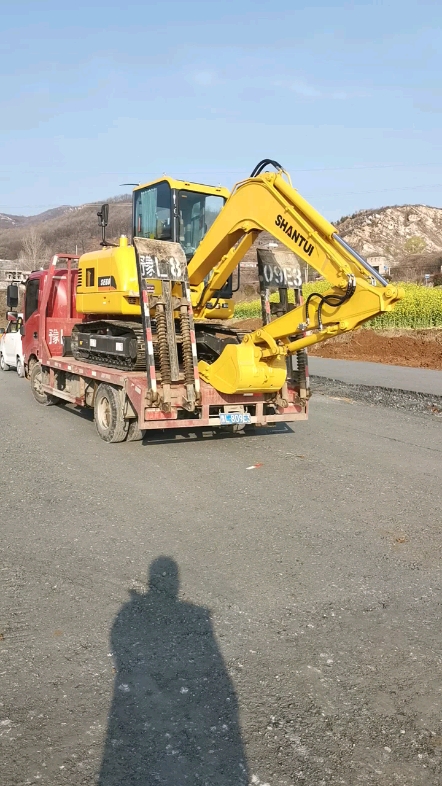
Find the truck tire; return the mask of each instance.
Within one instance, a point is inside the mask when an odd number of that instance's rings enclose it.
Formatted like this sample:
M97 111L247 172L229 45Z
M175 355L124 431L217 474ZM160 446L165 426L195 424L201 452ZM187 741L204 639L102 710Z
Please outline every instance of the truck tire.
M24 378L25 376L25 371L24 364L21 358L17 357L16 364L16 369L17 373L20 378Z
M144 436L144 431L139 429L137 420L130 420L129 423L129 428L127 434L127 442L137 441L141 441Z
M94 416L96 429L99 435L105 442L112 443L122 442L126 439L129 428L129 421L124 420L123 409L123 393L119 389L107 384L100 384L96 393L94 403Z
M33 367L38 361L36 357L33 354L29 359L27 369L27 375L29 379Z
M7 365L4 359L3 354L0 354L0 367L2 371L8 371L10 368L8 364Z
M35 399L38 403L44 406L52 406L55 402L53 398L42 390L42 368L40 363L35 363L32 368L30 375L30 383L32 392Z

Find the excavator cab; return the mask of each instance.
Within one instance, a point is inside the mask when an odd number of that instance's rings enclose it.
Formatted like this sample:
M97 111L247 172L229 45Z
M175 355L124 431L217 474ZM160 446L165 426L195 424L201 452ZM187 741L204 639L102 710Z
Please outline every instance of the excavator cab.
M229 196L228 189L181 181L166 176L155 181L136 187L133 192L133 238L148 239L180 244L189 264L203 239L219 215ZM129 317L141 317L134 246L123 235L117 246L105 240L105 228L107 224L107 205L103 205L98 215L102 233L101 250L84 254L80 257L77 290L77 305L79 313L87 315L96 314ZM229 275L207 302L199 318L215 320L230 319L234 314L233 293L233 276ZM192 302L197 304L208 281L209 276L192 288Z
M135 188L133 194L133 237L174 242L181 244L188 264L191 261L200 243L220 213L229 195L226 189L164 178L153 183ZM233 294L233 277L231 275L222 288L215 293L215 300L208 307L230 309L229 301Z

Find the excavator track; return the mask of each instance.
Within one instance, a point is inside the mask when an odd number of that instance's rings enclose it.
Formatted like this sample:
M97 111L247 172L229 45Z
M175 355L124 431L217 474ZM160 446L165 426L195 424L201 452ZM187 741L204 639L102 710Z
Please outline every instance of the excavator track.
M131 321L111 320L101 320L96 322L80 323L73 328L71 339L71 350L75 359L83 362L126 370L135 371L146 371L146 359L144 338L142 324ZM203 358L214 360L220 355L226 343L239 343L246 331L238 331L224 325L220 322L202 322L195 325L199 355ZM136 357L127 355L118 355L94 349L90 344L90 338L106 335L116 339L132 337L136 340ZM165 363L160 350L161 342L158 341L158 332L162 328L152 319L154 353L157 367L161 369ZM191 361L187 358L180 358L183 362L183 373ZM82 349L79 343L81 337L88 345L86 349ZM181 336L177 328L177 343L181 345Z
M142 325L134 322L127 322L116 320L103 320L99 322L84 323L77 325L73 328L71 340L71 349L74 359L89 363L117 368L123 370L137 371L146 369L146 363L145 346ZM100 335L99 331L106 330L116 338L124 336L128 338L131 333L136 342L136 357L128 356L118 356L104 352L94 351L90 346L86 349L79 348L79 338L85 336L94 337Z

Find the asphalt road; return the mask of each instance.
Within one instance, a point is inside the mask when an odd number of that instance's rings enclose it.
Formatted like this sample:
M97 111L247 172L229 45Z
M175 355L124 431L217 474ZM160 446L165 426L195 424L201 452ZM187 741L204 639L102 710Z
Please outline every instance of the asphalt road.
M1 784L13 786L38 783L48 786L184 786L286 786L303 783L313 786L437 786L442 776L441 593L442 423L395 410L315 396L308 421L285 433L212 439L106 445L96 435L92 422L67 409L38 407L26 383L11 372L0 374L0 471L2 538L0 610L0 690Z
M442 371L366 362L331 359L309 356L309 366L310 374L336 380L355 385L376 386L405 391L412 391L427 394L442 395Z

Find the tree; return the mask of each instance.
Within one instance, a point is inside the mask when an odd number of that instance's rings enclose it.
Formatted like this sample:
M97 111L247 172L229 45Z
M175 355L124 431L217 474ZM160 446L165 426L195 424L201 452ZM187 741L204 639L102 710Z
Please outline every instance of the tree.
M27 270L34 270L41 267L45 267L48 263L49 259L49 250L44 241L39 231L34 227L30 227L22 242L19 258L19 263L22 269Z

